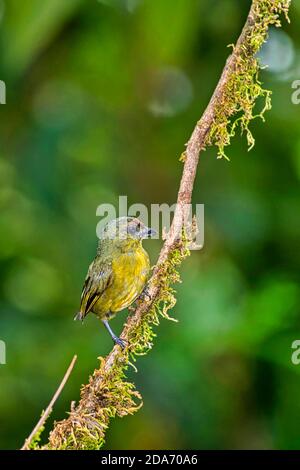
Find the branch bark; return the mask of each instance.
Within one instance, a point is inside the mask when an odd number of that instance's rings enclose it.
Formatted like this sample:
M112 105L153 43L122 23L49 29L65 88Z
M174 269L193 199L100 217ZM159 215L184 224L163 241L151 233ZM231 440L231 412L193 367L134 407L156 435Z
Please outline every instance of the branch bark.
M162 269L178 245L183 226L185 206L191 203L192 194L200 153L208 145L212 143L211 135L213 127L216 123L227 126L229 120L240 108L238 95L239 89L235 87L234 81L242 66L252 65L255 60L255 54L265 39L269 24L279 25L278 15L283 12L287 14L289 6L289 0L253 0L246 22L239 38L231 54L228 58L219 81L208 105L200 120L196 125L186 146L182 176L177 198L177 205L171 227L160 253L158 260L149 283L149 299L145 299L128 319L120 338L130 343L131 334L138 324L143 322L147 314L159 298L163 287L165 271ZM49 443L45 448L57 449L66 448L86 448L86 444L79 442L83 436L97 434L103 437L110 418L109 413L103 413L109 408L107 387L108 379L116 367L120 370L125 369L128 363L128 351L124 353L119 346L115 346L107 357L103 360L99 371L95 371L88 385L82 389L80 401L76 408L72 409L68 418L56 424L49 438ZM220 124L220 115L226 122ZM95 411L97 406L101 408L100 413ZM229 97L232 101L226 109ZM131 412L129 406L124 415ZM114 413L122 416L122 411ZM99 423L99 415L102 421Z

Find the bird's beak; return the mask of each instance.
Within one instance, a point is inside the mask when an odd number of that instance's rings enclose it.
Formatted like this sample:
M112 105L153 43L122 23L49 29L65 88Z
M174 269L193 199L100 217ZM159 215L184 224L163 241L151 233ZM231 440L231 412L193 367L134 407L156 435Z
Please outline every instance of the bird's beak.
M142 231L141 236L142 234L142 238L150 238L156 235L157 234L156 230L152 229L154 228L145 227Z

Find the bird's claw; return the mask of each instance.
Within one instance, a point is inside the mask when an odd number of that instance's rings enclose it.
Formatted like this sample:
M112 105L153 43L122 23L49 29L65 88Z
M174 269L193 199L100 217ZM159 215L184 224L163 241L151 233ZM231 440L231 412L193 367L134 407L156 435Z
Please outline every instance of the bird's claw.
M152 298L150 294L148 286L146 286L138 298L138 299L142 301L147 300L149 300L149 302Z
M118 337L119 336L115 336L111 339L113 339L114 343L118 345L123 349L125 349L126 345L125 341Z

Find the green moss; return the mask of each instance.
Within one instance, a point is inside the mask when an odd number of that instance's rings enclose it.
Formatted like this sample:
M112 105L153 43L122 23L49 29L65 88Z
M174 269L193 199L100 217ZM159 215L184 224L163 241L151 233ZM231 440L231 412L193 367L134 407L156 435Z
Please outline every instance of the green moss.
M108 373L105 370L105 360L100 357L100 368L96 369L88 384L81 389L81 399L84 404L84 413L80 405L70 413L70 419L57 423L55 432L50 435L49 445L44 447L44 449L67 450L71 449L82 450L100 449L104 443L105 432L108 426L110 419L117 416L121 417L133 413L139 409L142 403L140 394L135 389L134 384L126 381L125 372L128 366L128 351L121 352L118 359Z
M218 158L224 157L228 159L225 153L225 149L230 143L237 130L240 129L241 133L245 133L249 150L254 146L255 140L249 128L251 121L257 118L264 120L264 116L265 112L271 109L271 91L264 89L259 79L260 64L256 56L257 53L266 39L269 26L272 25L278 27L282 26L279 19L282 12L287 18L290 0L254 0L254 17L255 23L250 25L246 31L246 37L242 46L238 45L234 47L234 51L237 55L237 59L232 70L230 70L230 76L223 94L223 99L217 105L213 124L207 137L205 145L210 146L215 145L218 150ZM261 109L256 112L256 105L258 105L262 100Z
M45 428L45 425L44 425L42 426L41 426L35 435L34 435L30 444L29 447L30 450L38 450L40 445L41 437L42 434ZM43 410L42 415L43 417L44 412ZM46 418L48 419L50 415Z

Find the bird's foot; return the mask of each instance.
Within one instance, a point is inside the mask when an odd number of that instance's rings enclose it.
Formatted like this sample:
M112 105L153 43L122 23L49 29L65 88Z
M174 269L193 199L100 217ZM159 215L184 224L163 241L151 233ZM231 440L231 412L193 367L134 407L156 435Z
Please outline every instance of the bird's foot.
M139 295L138 300L143 301L148 300L149 302L152 298L150 294L149 288L147 285L143 290L141 294Z
M104 325L108 331L111 337L115 344L118 344L123 350L126 346L126 342L117 336L113 331L110 326L108 322L108 320L104 319L102 321Z
M125 341L118 337L119 336L114 335L113 337L112 335L112 338L115 344L119 345L123 349L125 349L126 345Z

